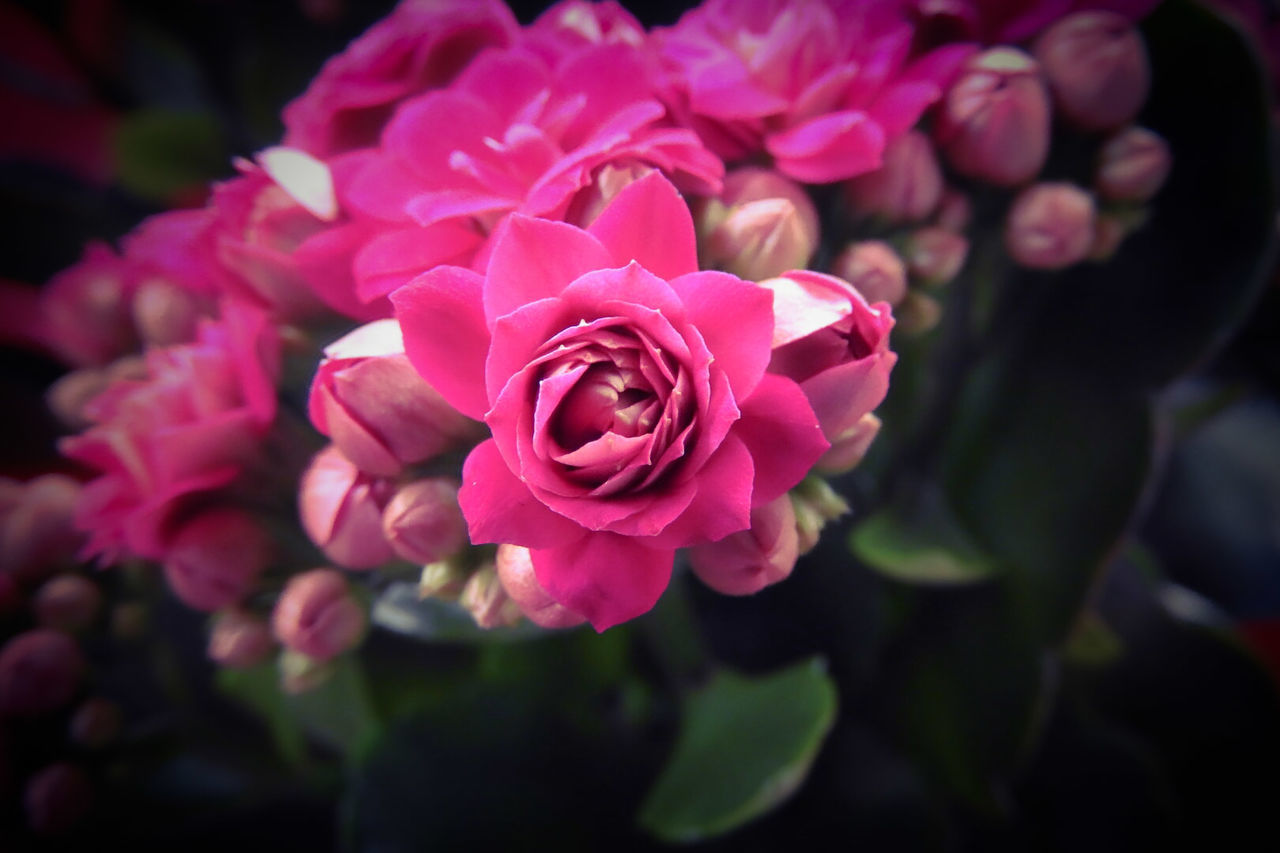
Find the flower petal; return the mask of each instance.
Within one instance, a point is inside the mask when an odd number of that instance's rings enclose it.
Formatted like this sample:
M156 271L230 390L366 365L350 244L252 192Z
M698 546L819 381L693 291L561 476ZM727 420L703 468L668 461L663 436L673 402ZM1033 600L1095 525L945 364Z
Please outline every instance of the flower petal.
M766 149L775 159L775 166L783 173L797 180L808 183L827 183L853 177L879 167L885 142L885 134L877 123L860 110L828 114L766 138Z
M653 172L627 186L615 197L588 229L607 248L614 260L609 266L622 266L634 260L659 277L667 280L698 270L695 232L689 208L672 183L659 172Z
M592 235L566 223L535 219L516 214L510 217L493 237L494 247L489 263L484 291L484 311L491 327L499 318L523 306L544 298L557 296L575 279L589 271L615 266L604 246Z
M598 632L642 615L653 607L669 583L674 555L673 549L650 548L635 539L604 532L589 534L572 543L558 547L530 551L538 583L561 605L587 618Z
M854 292L849 284L836 277L804 270L793 270L780 277L761 281L759 285L773 292L774 327L772 345L775 349L832 325L849 315L853 309Z
M463 482L458 494L459 503L467 522L472 543L508 543L533 548L564 547L582 538L585 532L579 525L557 514L536 499L527 488L509 469L500 454L494 441L488 439L472 450L463 466Z
M708 543L749 527L754 464L751 453L744 442L731 431L696 476L697 493L683 514L673 522L660 534L649 539L656 547L682 547Z
M755 476L753 485L752 506L759 506L776 498L800 482L829 446L804 392L793 380L767 373L751 397L740 403L742 414L732 433L745 443L754 461Z
M688 311L688 319L698 330L720 369L724 370L735 399L741 399L750 395L764 373L769 361L774 324L774 296L770 290L722 272L706 271L685 275L673 280L671 285L681 297Z

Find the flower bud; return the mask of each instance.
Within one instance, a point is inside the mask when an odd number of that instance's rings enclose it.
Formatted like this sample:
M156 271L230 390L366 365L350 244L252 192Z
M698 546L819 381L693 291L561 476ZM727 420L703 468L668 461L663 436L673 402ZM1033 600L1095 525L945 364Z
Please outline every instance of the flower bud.
M299 495L301 523L312 540L332 561L345 568L358 569L372 568L392 558L394 553L382 534L382 516L393 487L389 481L362 473L333 445L317 453L302 478Z
M171 589L179 599L194 609L210 612L239 602L250 593L257 579L273 558L271 542L259 524L244 511L229 506L205 511L186 522L172 538L163 562L166 579Z
M698 222L703 266L723 269L744 279L756 281L778 276L788 270L805 268L817 246L819 238L818 216L812 202L801 187L778 173L758 168L746 168L726 176L721 197L706 203L699 211Z
M165 279L155 278L141 283L134 294L132 301L133 322L141 339L148 344L158 346L168 346L184 343L195 339L197 322L202 313L196 298L188 291Z
M327 661L358 645L363 636L367 620L365 609L350 593L346 580L340 572L332 569L316 569L293 576L282 592L273 612L272 623L275 636L286 648L317 661Z
M11 574L20 584L33 585L47 577L54 571L75 562L75 555L84 537L73 528L73 515L81 488L78 482L64 475L48 473L23 484L10 480L1 481L7 496L0 508L0 571Z
M498 546L495 560L498 577L506 593L529 620L544 628L566 628L582 624L586 619L553 600L538 581L533 566L529 549L521 546L502 544Z
M954 231L938 226L928 226L916 230L910 236L906 252L907 267L912 277L927 286L938 287L950 282L959 274L967 258L969 243L965 237Z
M1035 43L1034 52L1042 67L1052 90L1056 107L1068 121L1085 130L1103 130L1118 127L1133 119L1144 104L1149 89L1150 74L1146 50L1140 34L1124 17L1107 10L1070 14L1050 26Z
M1000 186L1013 186L1030 180L1040 171L1048 155L1050 136L1050 112L1049 97L1037 63L1026 53L1010 47L996 47L972 58L947 92L942 103L935 136L950 164L962 174Z
M421 565L435 563L461 550L468 542L467 526L458 503L458 483L448 478L438 477L419 480L402 487L394 495L384 511L382 531L386 540L399 557Z
M86 773L79 767L64 761L45 767L30 778L24 791L23 804L28 825L35 834L47 836L62 834L70 830L83 819L92 806L94 796L92 785Z
M85 662L75 641L63 633L47 628L28 630L10 639L0 651L0 716L34 716L63 707L71 700L85 671Z
M689 549L690 562L694 572L702 582L716 591L730 595L747 595L786 578L791 572L799 555L795 513L789 495L784 494L774 500L751 510L751 528L732 534L719 541Z
M801 554L806 553L816 545L826 524L849 512L849 506L839 494L835 492L825 480L810 477L790 493L795 515L799 550Z
M477 570L468 580L459 599L459 603L470 613L478 626L483 629L488 630L499 627L509 627L518 624L522 616L522 612L519 606L509 595L500 581L496 569L491 565Z
M42 626L69 633L76 633L89 627L99 612L102 602L102 595L97 585L86 576L75 574L68 574L53 578L42 585L35 595L33 603L37 622Z
M78 707L71 719L69 726L69 736L72 742L89 749L99 749L110 744L119 736L123 725L123 714L119 704L100 696L89 698Z
M207 657L218 665L233 669L243 669L252 667L262 662L276 646L270 628L265 619L241 609L228 609L218 613L214 620L207 645Z
M1032 269L1055 270L1065 268L1086 258L1094 241L1095 206L1091 196L1079 187L1068 183L1040 183L1026 189L1015 200L1006 220L1005 245L1011 257L1019 264Z
M1172 165L1172 159L1167 143L1155 133L1141 127L1131 127L1111 137L1101 148L1094 184L1100 196L1108 201L1134 203L1146 202L1154 196L1164 184Z
M880 168L850 180L844 186L846 197L856 212L873 214L893 223L919 221L928 217L939 204L943 187L942 173L931 141L924 133L912 130L890 141L884 149Z
M418 593L420 599L437 598L444 600L456 600L463 590L470 573L454 559L429 563L423 566L420 578Z
M302 653L286 648L281 653L278 659L278 665L281 689L288 695L298 695L312 691L328 682L335 672L335 668L332 662L327 660L323 661L314 659Z
M850 243L834 262L832 273L852 284L868 303L886 302L892 305L899 304L906 294L907 288L906 267L893 248L883 241L870 240Z
M941 319L942 307L936 299L925 293L913 290L896 309L897 329L906 335L913 336L923 335L936 327Z
M973 217L972 205L967 195L957 190L949 189L943 193L933 222L939 227L958 233L962 233L968 229Z
M77 367L105 364L136 348L137 341L130 314L131 285L128 264L104 243L94 243L87 246L82 261L53 277L44 288L41 297L41 309L47 325L46 335L49 346L66 362Z
M838 474L852 470L862 461L881 428L881 421L875 414L867 413L843 433L831 439L831 446L815 465L815 470L830 474Z
M453 446L471 434L475 424L452 408L413 368L406 357L397 321L383 320L362 326L328 347L312 384L308 410L314 426L329 438L361 471L381 476L396 476L404 465L423 461Z

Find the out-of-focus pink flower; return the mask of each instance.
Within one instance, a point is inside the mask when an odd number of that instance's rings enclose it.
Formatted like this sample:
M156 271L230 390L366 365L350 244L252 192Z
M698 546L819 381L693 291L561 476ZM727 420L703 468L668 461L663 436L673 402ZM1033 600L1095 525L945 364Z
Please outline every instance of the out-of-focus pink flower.
M500 544L497 550L495 560L497 575L506 594L513 600L527 619L544 628L567 628L585 623L585 618L556 602L538 582L529 549L518 545Z
M669 99L675 111L727 160L740 160L767 151L780 171L803 182L822 183L850 178L878 167L885 144L908 130L940 95L971 47L952 44L921 56L912 56L913 29L903 10L893 3L863 3L839 0L790 4L784 0L709 0L654 36L670 75Z
M1018 264L1033 269L1050 270L1063 269L1088 257L1095 236L1095 205L1091 196L1080 187L1067 183L1041 183L1028 188L1017 196L1007 216L1004 235L1005 245L1010 255Z
M11 576L21 585L34 586L53 572L74 562L75 555L84 539L74 528L75 507L81 492L81 485L75 480L62 474L46 474L24 483L0 477L0 573Z
M88 627L99 613L102 602L102 595L96 583L81 574L66 574L52 578L40 587L34 596L33 605L37 621L42 626L74 634Z
M1001 186L1013 186L1032 179L1044 165L1049 151L1051 116L1049 94L1037 63L1030 55L1011 47L997 47L971 58L953 85L948 89L939 109L934 135L949 163L962 174Z
M609 45L623 49L642 48L646 41L646 33L639 21L614 0L591 2L587 0L562 0L546 10L529 26L522 31L519 38L520 45L537 53L554 66L583 49L598 45Z
M926 219L938 205L943 189L942 173L931 141L923 132L912 130L887 144L883 156L883 164L877 169L853 179L844 186L846 197L857 214L873 214L891 222L911 222Z
M1131 127L1111 137L1103 146L1099 153L1099 160L1094 179L1094 185L1101 197L1109 201L1122 202L1145 202L1151 199L1164 184L1172 165L1172 157L1167 143L1158 135L1144 128Z
M914 278L929 286L939 286L951 281L959 274L968 256L969 242L964 236L952 230L939 226L928 226L914 230L910 236L905 254L908 270Z
M252 590L254 583L272 560L272 544L265 531L248 513L234 507L220 507L202 512L178 527L169 541L164 559L164 573L169 586L182 601L194 609L210 612L241 602Z
M399 474L404 465L421 462L476 435L476 424L453 409L411 366L406 356L398 322L383 319L359 328L327 347L312 385L309 400L310 419L318 431L329 437L348 459L364 472L387 477Z
M869 240L852 243L845 248L833 263L832 273L852 284L868 303L884 302L895 306L905 297L907 290L906 266L893 248L883 241Z
M58 357L75 366L102 365L137 348L139 343L132 319L132 297L136 282L131 265L104 243L95 242L88 245L81 261L53 277L40 295L41 336Z
M274 420L280 355L278 336L261 311L239 303L225 302L221 321L203 321L196 342L151 350L146 355L147 377L135 380L119 379L85 408L95 425L83 434L61 440L60 448L65 455L100 472L84 489L77 505L76 526L90 535L86 553L109 563L124 554L162 560L174 511L188 501L230 484L246 465L258 457L260 442Z
M0 716L33 716L58 709L68 704L75 693L85 670L85 662L75 641L65 634L48 628L38 628L13 636L0 651Z
M275 646L271 630L265 619L241 609L233 608L216 614L210 633L207 648L208 658L221 666L236 669L250 668L265 660Z
M597 175L607 169L651 167L662 171L683 188L707 195L718 191L724 167L691 130L671 126L663 106L654 97L655 86L649 68L638 53L603 44L581 49L552 69L537 54L524 50L490 51L478 56L449 87L406 101L386 127L380 146L348 180L339 179L339 189L374 234L355 259L355 274L360 297L368 301L390 292L421 272L441 264L484 266L495 230L512 213L562 220L582 208L579 199L595 199Z
M703 267L721 269L751 281L775 277L790 269L806 267L818 245L820 237L817 211L805 191L789 179L771 170L756 168L744 168L727 175L721 195L701 205L697 219L700 236L700 260Z
M790 495L784 494L769 503L753 508L751 512L751 527L747 530L732 534L717 542L690 549L689 556L692 569L701 581L719 592L730 595L745 595L754 593L789 576L799 555L796 519Z
M883 400L888 390L889 374L898 357L889 348L889 337L894 321L889 304L882 302L870 304L848 283L838 278L809 271L792 271L786 276L766 283L778 293L798 290L842 306L839 318L774 350L769 373L787 377L799 383L819 421L824 434L832 446L839 446L860 430L859 421Z
M28 780L23 796L23 806L28 826L38 835L55 836L69 831L82 820L92 807L94 799L94 793L91 781L83 769L69 762L59 762L41 769Z
M125 356L104 367L87 367L69 371L53 383L46 392L45 401L50 411L66 426L73 430L87 429L93 422L85 413L94 398L118 380L142 380L147 376L145 360L140 356Z
M345 51L328 60L304 93L285 107L283 117L286 129L284 144L323 157L374 144L389 117L400 102L415 94L447 85L483 48L507 46L514 38L519 27L507 6L498 0L402 0L393 12L352 42Z
M411 362L457 410L488 423L493 437L470 452L459 497L473 543L510 543L530 548L537 580L555 601L588 618L599 631L651 609L668 583L675 548L713 541L750 526L750 507L769 502L799 481L827 446L804 395L791 379L765 373L772 348L831 324L852 310L851 297L823 300L797 287L779 294L724 273L698 271L692 217L672 184L656 173L630 184L586 231L566 224L517 216L510 219L496 239L486 276L457 267L438 267L392 295Z
M315 661L327 661L358 645L364 634L367 618L364 609L350 593L345 579L339 571L321 568L301 573L291 578L282 592L273 611L272 622L275 635L282 645Z
M448 478L434 477L418 480L401 487L391 499L383 513L383 534L397 555L409 561L424 565L442 560L459 551L467 544L467 527L457 502L458 483Z
M1128 21L1116 14L1104 12L1081 12L1059 20L1044 32L1035 43L1034 50L1050 86L1058 112L1072 124L1087 130L1109 130L1122 126L1134 118L1146 100L1150 83L1150 72L1146 50L1142 37Z
M371 569L392 558L395 553L382 534L382 514L394 491L394 484L389 480L363 473L332 444L317 454L302 477L299 494L299 509L302 526L310 538L334 563L349 569Z

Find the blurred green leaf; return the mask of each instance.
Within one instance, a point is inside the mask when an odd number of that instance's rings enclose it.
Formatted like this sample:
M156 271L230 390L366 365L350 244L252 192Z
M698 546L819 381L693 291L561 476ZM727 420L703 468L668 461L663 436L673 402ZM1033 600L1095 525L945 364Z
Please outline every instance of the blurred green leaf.
M216 685L221 692L258 714L269 730L280 756L289 763L297 765L306 759L306 744L305 735L297 719L291 712L279 687L279 677L273 660L247 669L220 668L216 674Z
M924 489L913 506L893 506L876 512L857 525L850 536L850 545L856 556L868 565L893 579L909 583L946 585L971 583L989 578L997 569L995 562L980 551L955 517L937 489Z
M372 702L359 659L355 654L344 654L331 661L332 670L326 680L317 687L298 694L283 696L285 706L306 732L344 756L348 761L358 761L365 755L380 733L381 724Z
M836 715L836 689L818 658L768 676L748 678L721 671L708 686L687 699L682 726L673 754L640 810L640 824L664 841L690 842L727 832L779 805L801 785Z
M126 189L149 201L168 203L175 194L194 189L202 191L208 182L227 175L231 171L220 124L213 115L201 112L177 112L157 109L133 112L124 117L116 129L113 140L119 182Z
M1064 660L1072 665L1091 667L1104 666L1115 662L1123 652L1123 646L1117 634L1092 609L1082 612L1063 649Z

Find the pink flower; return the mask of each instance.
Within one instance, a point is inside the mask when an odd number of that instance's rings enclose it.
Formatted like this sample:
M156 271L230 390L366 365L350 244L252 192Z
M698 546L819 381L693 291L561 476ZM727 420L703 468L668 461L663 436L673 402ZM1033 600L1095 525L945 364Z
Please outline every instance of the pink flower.
M323 157L374 144L384 125L398 103L412 95L448 84L480 50L493 46L507 46L519 27L509 9L498 0L402 0L395 10L351 43L345 51L327 61L305 92L285 107L283 115L286 131L284 144Z
M63 474L46 474L23 483L0 477L0 572L27 586L34 586L58 570L73 564L75 554L84 538L74 530L73 521L76 503L80 497L81 485L75 480Z
M85 661L75 641L65 634L49 628L35 628L10 638L0 650L0 717L15 716L33 716L55 710L68 704L74 696L86 669Z
M260 310L230 302L224 304L221 321L205 321L193 343L151 350L146 355L147 377L117 380L86 407L86 414L96 423L86 433L61 440L63 454L101 473L83 489L76 511L76 526L90 534L85 553L109 562L126 554L159 560L164 556L175 510L190 500L230 484L258 452L259 444L274 419L276 403L275 381L279 370L279 341Z
M878 167L885 144L910 128L939 96L958 65L972 50L968 45L951 45L922 56L912 56L913 28L896 4L827 0L798 3L774 0L710 0L684 15L674 27L656 33L660 53L671 72L671 99L674 107L720 156L733 161L767 151L780 171L798 180L817 184L849 178Z
M299 515L305 532L330 560L346 568L367 570L389 560L395 555L382 533L383 512L393 495L395 487L393 481L363 473L334 446L330 446L316 454L301 480L299 492Z
M554 66L583 48L604 44L622 48L643 48L647 39L644 28L633 16L614 0L591 2L587 0L562 0L546 10L520 34L520 45L536 52Z
M285 647L317 661L326 661L356 646L364 634L367 619L364 608L352 597L343 574L332 569L315 569L291 577L273 610L272 621L275 636Z
M700 580L721 593L732 595L745 595L754 593L789 576L799 555L799 541L795 514L790 496L785 494L772 501L752 509L750 529L733 534L717 542L692 548L690 552L690 559L693 570Z
M383 514L383 534L398 556L409 561L424 565L445 559L464 548L467 543L466 525L457 504L458 482L444 477L433 477L418 480L401 487L387 504Z
M721 272L698 272L690 212L669 181L653 173L627 187L588 229L520 216L512 217L496 238L486 276L454 266L434 269L392 295L410 361L457 410L488 423L493 436L473 450L466 461L459 498L473 542L509 543L529 547L538 581L553 599L603 629L647 612L667 586L675 548L718 540L749 525L751 507L769 502L798 482L827 447L803 394L792 380L764 373L773 346L835 321L849 305L784 306L796 323L775 325L775 297L768 290Z

